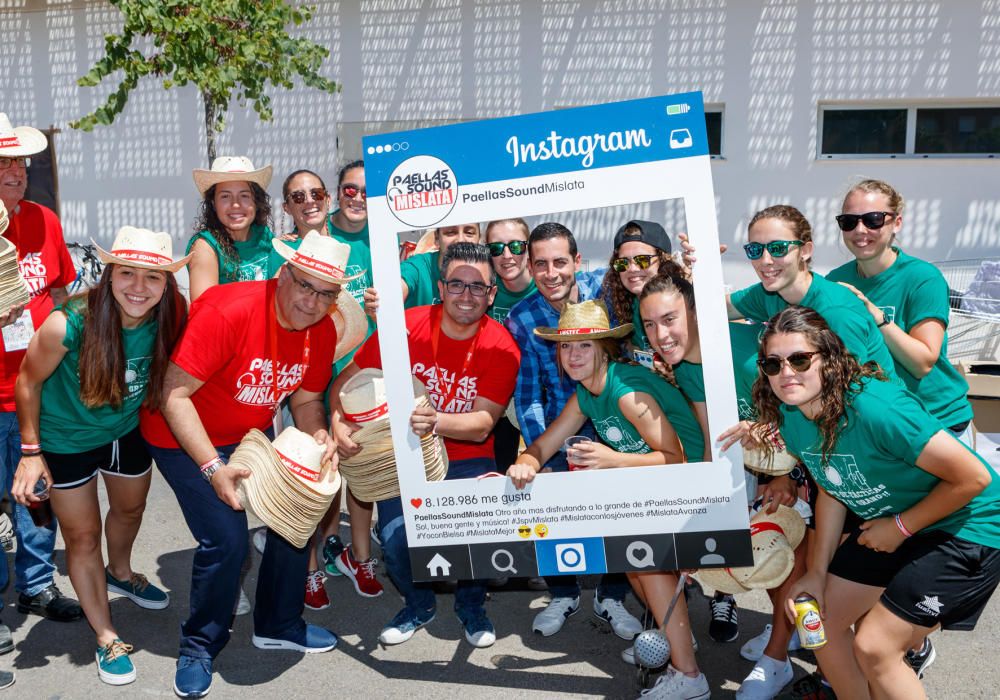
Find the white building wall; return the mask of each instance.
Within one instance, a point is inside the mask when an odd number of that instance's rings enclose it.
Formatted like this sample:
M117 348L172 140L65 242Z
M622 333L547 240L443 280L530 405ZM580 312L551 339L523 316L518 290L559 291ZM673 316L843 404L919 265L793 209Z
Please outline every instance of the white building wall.
M360 148L346 143L337 149L338 123L476 119L700 89L708 103L725 106L723 158L713 163L721 238L732 245L743 243L748 216L765 205L786 202L799 206L814 224L820 271L847 258L832 218L849 182L863 175L886 179L902 191L908 203L902 243L911 253L931 260L979 257L1000 252L1000 172L995 159L816 160L818 103L837 100L934 101L1000 100L1000 0L739 0L541 0L313 0L318 13L305 33L333 50L323 72L343 83L343 93L330 97L306 88L274 94L275 120L265 125L236 105L218 152L248 154L257 164L271 162L277 175L270 193L278 196L283 175L306 166L333 180L337 165ZM189 172L205 164L200 104L191 88L166 91L150 80L134 93L122 118L87 135L69 129L66 122L95 107L111 88L82 89L74 83L102 53L104 33L116 30L117 11L102 1L0 0L0 107L17 124L56 125L63 221L69 238L109 242L117 226L128 223L169 230L182 242L189 237L198 199ZM737 286L753 280L749 267L736 252L728 254L727 279ZM585 253L597 262L608 256L595 231L581 230ZM279 216L276 231L289 227Z

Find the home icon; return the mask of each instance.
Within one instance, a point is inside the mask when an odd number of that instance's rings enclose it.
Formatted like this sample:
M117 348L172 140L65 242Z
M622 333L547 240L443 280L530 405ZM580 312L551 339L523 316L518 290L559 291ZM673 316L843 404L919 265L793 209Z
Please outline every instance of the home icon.
M426 566L429 572L429 575L433 577L447 577L450 575L450 571L452 564L439 553L437 553L428 563Z

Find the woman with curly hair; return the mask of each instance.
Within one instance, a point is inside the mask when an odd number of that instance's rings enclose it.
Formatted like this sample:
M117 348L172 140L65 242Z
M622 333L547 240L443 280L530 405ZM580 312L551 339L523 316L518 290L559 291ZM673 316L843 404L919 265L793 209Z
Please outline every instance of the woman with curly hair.
M208 287L238 281L267 279L273 275L268 262L272 259L271 202L266 190L273 172L270 165L257 169L246 157L220 157L215 159L210 170L195 169L193 175L196 186L203 197L195 233L188 242L186 252L193 255L188 267L190 278L190 299L194 302Z
M187 262L187 258L174 262L170 235L124 226L118 233L110 252L98 249L106 266L98 285L55 308L31 340L14 389L23 450L11 493L20 504L37 508L40 499L35 486L43 479L65 540L69 576L97 640L96 658L100 680L116 686L135 681L135 669L128 655L132 647L122 641L112 624L107 592L120 593L145 609L167 608L168 595L131 568L131 551L141 523L151 479L151 458L138 429L140 406L157 407L162 399L164 379L172 350L184 324L186 306L172 274ZM102 523L96 476L102 474L109 505L104 527L109 562L105 568L101 548Z
M944 428L911 393L893 383L872 363L861 365L819 313L807 308L789 307L770 319L762 336L759 357L762 374L753 389L762 425L778 424L789 451L801 457L820 489L816 509L816 541L811 548L807 572L789 588L787 606L790 618L794 613L793 598L806 592L818 600L828 642L814 652L838 698L925 698L921 683L903 657L913 641L937 628L972 630L1000 579L1000 485L985 462ZM840 543L848 510L863 521Z
M659 223L637 220L631 220L619 228L615 236L608 271L603 281L601 297L610 300L612 316L623 322L630 318L633 325L633 333L628 340L630 355L647 366L651 366L650 349L639 313L638 297L645 283L661 272L684 276L683 270L671 257L671 242L663 227ZM637 356L634 351L641 352Z

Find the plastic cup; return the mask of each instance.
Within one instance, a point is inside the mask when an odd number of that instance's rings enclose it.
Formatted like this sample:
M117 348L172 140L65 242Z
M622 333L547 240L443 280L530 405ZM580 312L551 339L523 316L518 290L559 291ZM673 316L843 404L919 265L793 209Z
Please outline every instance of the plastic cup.
M580 435L576 435L568 438L564 441L564 448L566 452L569 470L573 471L586 468L586 466L574 464L571 455L571 450L577 445L584 443L589 443L593 441L588 437Z
M28 510L33 522L36 527L50 527L53 519L52 507L49 498L49 487L44 478L40 478L34 487L33 494L41 500L29 503Z

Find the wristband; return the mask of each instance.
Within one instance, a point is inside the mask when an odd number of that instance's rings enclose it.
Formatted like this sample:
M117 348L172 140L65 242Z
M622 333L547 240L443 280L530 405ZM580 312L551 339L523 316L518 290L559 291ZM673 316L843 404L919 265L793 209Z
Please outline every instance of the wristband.
M211 459L207 461L199 466L199 471L203 473L208 469L214 464L222 461L220 457L216 456Z
M888 325L891 321L885 313L883 311L883 317L881 322L877 324L877 328L881 328Z
M900 514L894 514L894 520L896 525L900 532L908 539L914 535L906 528L901 519Z
M22 457L33 456L41 456L42 454L41 450L21 450Z
M37 443L26 443L22 442L21 447L22 453L26 451L41 451L41 445Z

